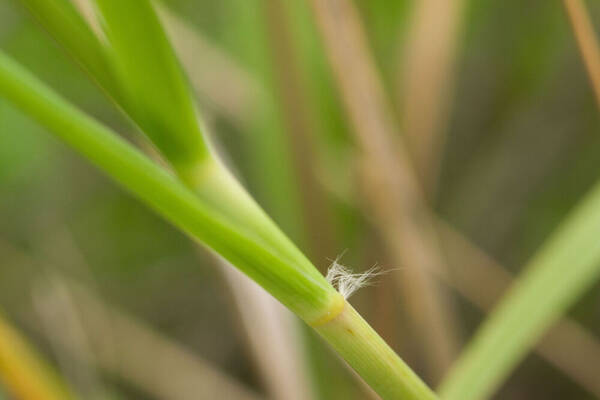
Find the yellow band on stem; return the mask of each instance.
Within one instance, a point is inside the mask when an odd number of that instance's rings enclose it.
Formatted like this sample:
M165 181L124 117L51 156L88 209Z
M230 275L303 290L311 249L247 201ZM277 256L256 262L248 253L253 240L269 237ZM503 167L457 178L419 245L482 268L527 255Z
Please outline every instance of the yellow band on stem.
M312 322L308 324L313 327L318 327L326 324L334 319L341 314L344 309L346 305L346 301L342 295L338 294L337 296L334 296L332 302L323 315Z

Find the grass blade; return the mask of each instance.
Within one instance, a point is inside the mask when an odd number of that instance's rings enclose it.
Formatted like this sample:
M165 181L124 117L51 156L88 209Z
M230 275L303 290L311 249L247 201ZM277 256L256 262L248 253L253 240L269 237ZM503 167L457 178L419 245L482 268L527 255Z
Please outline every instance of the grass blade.
M125 2L109 0L96 0L113 51L112 60L127 98L126 103L133 106L126 112L139 123L144 133L148 135L173 166L179 178L189 186L205 201L237 225L244 225L246 229L259 235L261 240L270 246L272 251L295 260L310 273L315 272L311 264L254 202L227 170L213 160L207 152L197 118L193 97L160 23L149 1L145 0L130 5Z
M580 203L553 235L542 247L512 286L491 315L487 318L440 387L440 395L447 400L477 399L489 397L540 338L547 328L561 316L596 280L600 272L600 243L598 239L600 232L600 186L596 186Z
M438 219L438 229L440 233L450 269L447 274L440 275L440 279L457 290L466 299L483 311L490 310L512 282L512 277L508 270L499 264L484 252L476 247L458 232ZM537 354L556 368L562 371L575 382L597 397L600 397L600 383L597 378L596 371L600 370L600 345L592 333L586 330L582 325L569 318L564 318L555 324L545 335L536 348Z
M101 22L109 42L109 52L115 73L127 102L131 106L128 111L141 128L161 150L179 172L185 176L192 165L205 158L208 154L201 130L191 90L157 17L149 1L143 0L133 2L116 0L97 0L96 4L101 18Z
M81 65L96 81L102 87L106 90L116 99L120 99L120 92L104 47L89 26L69 0L20 0L43 26L66 50L70 55L78 61Z
M404 56L399 60L403 64L399 89L403 130L415 162L415 166L426 193L430 199L434 199L445 139L445 133L454 77L454 69L458 50L464 10L464 0L449 0L444 2L424 1L416 3L411 18L411 27L409 31Z

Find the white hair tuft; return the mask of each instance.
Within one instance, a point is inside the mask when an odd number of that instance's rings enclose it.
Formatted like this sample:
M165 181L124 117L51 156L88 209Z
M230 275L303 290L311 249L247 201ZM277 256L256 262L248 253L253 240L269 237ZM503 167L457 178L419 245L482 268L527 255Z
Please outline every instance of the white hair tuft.
M375 266L362 273L354 273L347 267L339 263L340 255L332 263L327 271L326 280L335 287L342 296L347 299L360 288L370 285L373 278L384 273L380 269L379 267Z

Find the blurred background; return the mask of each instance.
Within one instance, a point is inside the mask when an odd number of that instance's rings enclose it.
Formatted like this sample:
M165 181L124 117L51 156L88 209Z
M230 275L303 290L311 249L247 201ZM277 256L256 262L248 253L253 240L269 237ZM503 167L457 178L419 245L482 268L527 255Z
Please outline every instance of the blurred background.
M600 120L595 96L561 0L433 1L168 0L155 3L198 98L201 113L216 148L264 208L323 273L335 258L358 273L376 265L386 272L352 297L352 304L422 377L434 386L507 284L600 175ZM231 269L143 206L4 100L0 99L0 312L51 363L83 399L362 399L375 398L316 336ZM600 286L596 286L571 309L567 321L517 368L496 399L600 399L600 344ZM151 148L103 94L16 0L0 0L0 47L75 104L152 154ZM430 286L447 322L423 337L419 327L437 322L414 319L422 301L410 288ZM600 24L600 2L586 1L592 23ZM423 261L434 269L424 281L415 272ZM76 2L86 16L89 10L85 2Z

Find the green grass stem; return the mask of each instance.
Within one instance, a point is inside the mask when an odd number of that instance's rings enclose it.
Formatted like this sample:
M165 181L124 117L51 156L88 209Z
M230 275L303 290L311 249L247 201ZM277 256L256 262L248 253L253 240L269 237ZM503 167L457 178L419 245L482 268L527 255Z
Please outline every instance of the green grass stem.
M268 218L249 197L218 161L210 158L193 174L197 194L171 174L153 162L107 128L78 110L6 56L0 53L0 94L39 122L174 225L213 249L253 279L320 333L365 379L385 399L436 399L435 395L424 384L353 309L298 250L292 251L290 241L283 242L276 252L277 237L265 238L269 230L257 234L250 226L254 223L261 225L260 218ZM235 223L236 216L242 215L248 209L248 216L239 225ZM223 211L229 207L237 207L234 213Z

